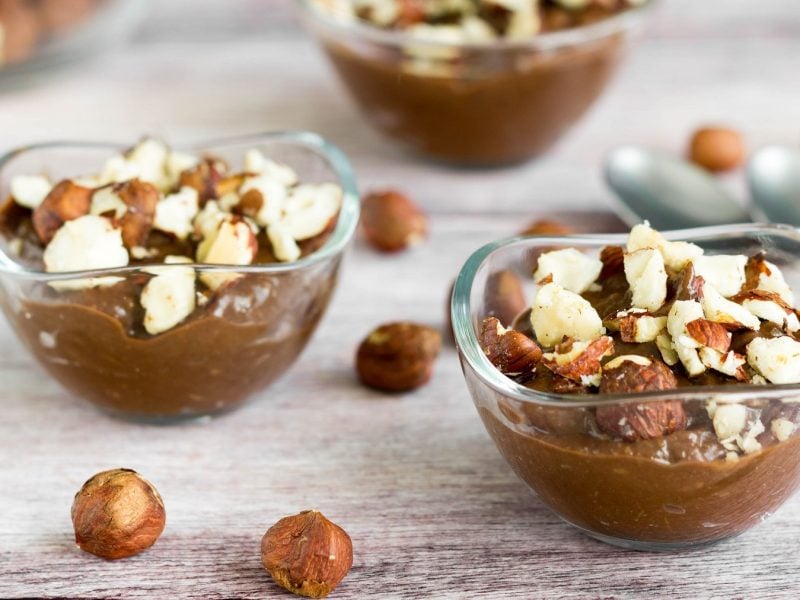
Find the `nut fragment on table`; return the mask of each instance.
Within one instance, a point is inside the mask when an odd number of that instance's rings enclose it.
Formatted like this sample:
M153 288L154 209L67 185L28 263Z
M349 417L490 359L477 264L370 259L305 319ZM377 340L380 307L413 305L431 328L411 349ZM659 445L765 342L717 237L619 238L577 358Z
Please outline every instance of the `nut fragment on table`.
M119 559L135 555L153 545L164 530L166 518L163 501L155 487L132 469L114 469L96 474L85 483L74 498L71 513L77 545L83 550L105 559Z
M263 566L279 586L298 595L313 598L323 598L333 591L349 572L353 562L352 541L344 529L327 519L321 512L310 510L292 516L284 517L267 530L261 541L261 558Z

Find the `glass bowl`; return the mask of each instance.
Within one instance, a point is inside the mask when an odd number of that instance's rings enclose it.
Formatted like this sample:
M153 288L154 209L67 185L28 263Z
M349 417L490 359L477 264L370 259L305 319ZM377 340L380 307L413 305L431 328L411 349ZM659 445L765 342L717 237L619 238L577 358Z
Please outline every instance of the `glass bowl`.
M442 161L465 165L488 166L520 162L545 151L582 116L602 92L629 47L633 33L639 31L655 0L590 25L542 34L520 41L501 40L489 43L465 44L422 41L404 32L383 30L363 23L342 21L318 6L315 0L299 0L305 19L363 113L379 129L418 152Z
M343 152L313 133L294 132L257 135L191 146L185 150L214 154L236 167L247 149L257 148L266 156L294 167L303 183L335 182L343 188L343 203L334 229L321 249L295 262L241 266L189 265L198 273L224 273L239 276L218 291L207 304L201 305L181 324L154 337L141 333L142 309L138 301L142 284L154 275L143 266L57 274L31 270L10 259L7 245L0 247L0 306L14 330L44 369L68 390L108 412L134 420L162 422L229 411L282 375L298 356L323 315L336 284L339 264L357 224L360 204L353 172ZM53 180L96 171L105 159L123 149L117 145L86 143L49 143L16 150L0 159L0 197L7 198L10 178L17 174L46 174ZM119 277L115 285L75 291L63 291L63 283L91 277ZM159 275L187 265L159 265Z
M534 286L529 268L531 253L564 245L594 252L607 245L625 245L625 235L515 238L486 245L470 257L457 278L452 299L452 322L465 379L481 419L505 460L557 515L591 536L614 545L643 550L673 550L715 542L745 531L776 511L800 485L800 385L736 385L680 388L666 392L619 395L567 395L542 392L520 385L497 370L483 353L475 333L496 300L485 292L488 277L509 268L527 279L531 300ZM706 228L672 232L664 237L698 243L709 253L753 254L761 250L781 268L789 284L796 290L800 284L800 234L793 228L763 224ZM681 402L693 425L685 431L650 440L627 442L599 433L593 413L597 407L630 404L645 405L666 400ZM741 404L752 418L761 420L766 431L757 438L762 449L734 458L721 452L712 426L709 431L708 410L727 404ZM793 423L793 432L779 442L770 423L780 417Z
M13 32L5 36L5 59L0 58L0 87L14 87L39 80L53 69L63 65L101 52L105 53L124 42L134 33L148 12L149 4L146 0L40 0L24 3L17 0L0 0L0 23L7 22L7 27L13 28Z

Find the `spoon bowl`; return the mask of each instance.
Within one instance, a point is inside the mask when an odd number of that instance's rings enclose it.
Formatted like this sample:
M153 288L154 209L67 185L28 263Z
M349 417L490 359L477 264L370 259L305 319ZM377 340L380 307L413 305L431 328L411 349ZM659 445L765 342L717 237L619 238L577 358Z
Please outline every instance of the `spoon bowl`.
M747 178L754 204L766 220L777 223L785 223L800 227L800 150L788 147L776 146L768 146L758 151L750 160L747 167Z
M698 167L667 153L649 150L633 146L623 146L612 151L606 159L604 170L605 179L619 201L617 208L622 219L630 226L647 219L655 229L664 230L742 223L753 221L749 212L740 206L715 179Z

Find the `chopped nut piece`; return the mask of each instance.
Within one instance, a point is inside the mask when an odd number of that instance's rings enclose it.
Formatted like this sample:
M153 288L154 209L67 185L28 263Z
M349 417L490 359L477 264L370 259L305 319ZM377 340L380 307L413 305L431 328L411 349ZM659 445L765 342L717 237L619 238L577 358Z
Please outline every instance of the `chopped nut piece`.
M34 228L40 240L45 244L49 243L58 229L66 222L88 214L91 202L92 190L78 185L69 180L64 180L59 183L51 190L40 204L34 209L32 219Z
M11 178L10 187L10 195L16 203L27 208L36 209L42 202L52 189L52 184L46 177L35 175L30 176L26 175L17 175Z
M198 261L209 264L232 265L248 265L252 263L258 251L258 242L249 224L240 217L232 216L221 222L204 256L198 255ZM225 283L238 277L236 273L207 272L200 275L200 279L212 290L216 290Z
M756 330L760 327L759 319L742 306L723 297L713 286L706 284L703 289L703 297L701 301L702 306L705 316L708 320L723 324L730 329L737 329L746 328Z
M181 172L179 177L178 184L181 188L185 186L191 187L198 191L200 203L202 205L209 200L218 198L217 185L223 177L224 165L215 159L206 158L194 167Z
M159 190L150 183L137 179L133 179L114 186L114 191L120 198L127 208L125 212L117 221L122 231L122 236L126 249L145 245L155 218L156 206L159 202L160 196Z
M686 330L689 335L702 346L708 347L722 354L727 353L730 347L732 337L725 327L718 323L713 322L703 318L699 318L685 324Z
M627 244L627 253L633 253L639 250L648 249L657 249L661 254L665 265L676 272L682 270L689 263L694 261L703 254L703 249L696 245L686 242L672 242L665 239L661 234L650 227L649 223L645 221L644 223L634 226L630 233Z
M624 258L624 267L626 278L632 291L632 306L653 311L658 310L665 302L667 291L667 277L662 256L659 251L648 247L626 254Z
M696 274L693 266L690 262L680 271L674 285L674 296L676 300L698 300L702 299L703 293L703 287L705 283L704 279Z
M193 222L198 213L199 207L199 199L197 191L193 188L187 186L182 188L177 192L167 196L156 205L153 227L159 230L173 235L180 240L186 240L193 230Z
M196 305L195 282L195 270L190 267L180 267L178 264L192 262L188 258L181 256L168 256L165 261L170 267L159 267L147 269L156 276L149 280L143 289L140 300L142 306L145 310L144 327L149 334L155 335L171 329L180 323L194 311Z
M742 255L715 255L697 257L692 263L696 274L702 277L706 283L712 285L723 297L729 297L738 294L745 282L745 266L748 259Z
M300 257L301 253L300 249L286 226L281 222L275 222L267 228L267 235L273 249L273 253L278 260L284 262L291 262L296 260Z
M119 220L127 211L127 206L118 193L114 190L114 186L108 185L94 191L91 197L91 202L89 214L106 217L112 220Z
M777 384L800 383L800 342L788 336L773 338L755 338L747 346L747 361L753 368L771 382Z
M539 289L532 307L530 319L538 342L544 346L549 347L557 343L565 336L583 341L596 339L605 333L601 318L591 304L579 295L564 289L554 283L550 283Z
M748 376L744 368L746 361L744 356L733 351L721 352L708 347L704 347L699 349L699 356L702 363L707 367L734 378L740 381L746 381Z
M552 282L571 292L580 294L591 288L603 268L603 262L587 256L575 248L568 248L561 250L555 250L541 254L538 259L538 266L533 278L539 282L549 275Z
M66 222L55 234L45 250L43 258L46 272L67 272L127 266L130 258L123 245L121 231L113 226L107 218L90 215L85 216ZM118 278L107 277L53 282L51 285L60 289L77 289L117 283Z
M596 386L600 385L601 370L601 359L612 354L614 350L614 342L612 338L607 336L603 336L591 342L575 342L567 352L561 353L556 352L542 354L542 364L559 376L566 378L586 386L590 385Z
M795 424L790 420L783 418L777 418L772 421L770 427L772 433L778 441L783 442L790 438L793 434L795 430Z
M617 314L618 324L621 339L625 342L640 343L644 343L654 341L659 334L667 327L667 317L663 316L653 316L646 312L634 312L629 311Z
M667 333L662 333L656 337L655 341L663 360L667 365L672 366L676 365L679 361L679 357L675 351L670 337Z
M510 376L516 376L527 373L531 373L542 356L541 348L532 340L518 331L505 329L496 317L488 317L483 321L479 338L484 352L492 363L503 373Z
M800 330L800 322L793 308L787 304L777 293L758 290L743 291L730 299L734 302L739 303L751 313L760 319L775 323L790 333Z
M687 325L691 322L704 318L703 308L699 302L690 300L682 301L674 301L668 316L667 328L674 344L678 344L690 348L696 348L700 346L701 342L695 339L688 330Z
M603 280L619 273L622 273L624 269L624 256L625 252L623 248L619 246L605 246L600 253L600 260L603 266L598 280Z
M239 189L240 198L239 205L242 213L255 219L258 224L265 227L277 222L281 219L283 210L286 205L288 196L286 187L281 183L266 175L247 177ZM336 209L338 213L338 204Z
M342 202L342 191L340 187L334 184L305 184L295 187L284 205L285 214L283 221L294 239L298 241L309 239L323 232L338 213Z
M287 165L278 163L265 157L258 149L250 149L245 153L244 162L244 169L246 173L261 175L279 183L287 188L296 185L299 180L297 173Z

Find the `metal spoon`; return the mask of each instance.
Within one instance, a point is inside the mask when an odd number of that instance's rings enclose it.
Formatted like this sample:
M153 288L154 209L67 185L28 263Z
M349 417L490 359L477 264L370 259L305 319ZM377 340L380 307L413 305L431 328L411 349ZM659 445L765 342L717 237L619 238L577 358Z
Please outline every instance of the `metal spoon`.
M647 219L655 229L665 230L746 222L752 221L751 215L734 200L713 178L700 168L669 154L631 146L623 146L612 151L606 159L604 170L605 178L619 200L618 213L630 226Z
M747 178L754 204L763 214L766 220L777 223L782 223L800 226L800 151L790 147L768 146L758 151L750 160L747 167Z

